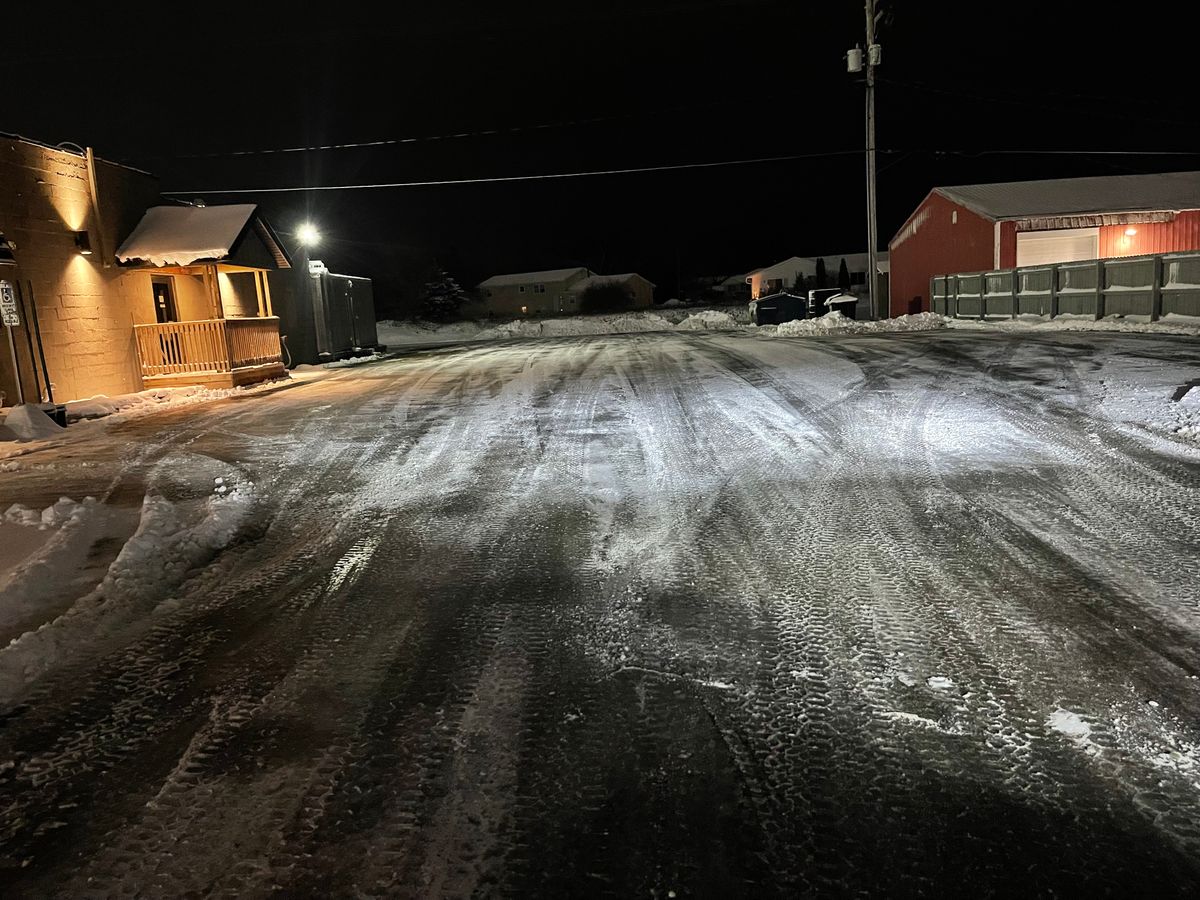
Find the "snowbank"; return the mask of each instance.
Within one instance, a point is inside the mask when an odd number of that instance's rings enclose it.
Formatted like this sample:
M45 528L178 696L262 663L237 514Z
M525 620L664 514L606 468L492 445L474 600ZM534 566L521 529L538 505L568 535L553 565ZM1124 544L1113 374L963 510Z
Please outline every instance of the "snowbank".
M878 321L863 321L848 318L838 311L833 311L817 319L795 320L775 326L761 326L757 331L764 332L773 328L776 335L786 337L840 333L845 334L891 332L926 331L944 328L947 320L942 316L927 312Z
M45 440L61 435L64 429L55 422L39 408L31 404L25 404L14 407L4 419L4 425L18 440L25 441Z
M257 385L232 388L208 388L193 386L166 388L156 388L138 392L113 396L102 395L66 403L68 421L75 421L105 417L121 414L128 418L138 417L171 406L187 405L206 402L254 391L265 386L275 386L275 382L265 382Z
M693 331L740 331L767 337L790 337L822 334L929 330L944 327L945 319L929 313L876 322L863 322L850 319L835 311L815 320L795 321L779 325L757 326L739 321L740 309L707 309L688 312L673 308L600 315L518 320L492 325L472 322L437 325L431 323L386 321L377 324L380 341L391 347L457 342L463 340L588 336L650 332Z
M1113 317L1097 320L1090 316L1074 315L1061 315L1053 319L1032 315L1022 315L1017 318L967 319L947 319L949 326L954 328L974 330L1034 331L1077 332L1081 331L1164 334L1188 336L1200 336L1200 318L1186 316L1168 315L1156 322L1151 322L1145 317Z
M67 497L61 497L56 503L42 510L31 509L19 504L11 504L2 517L5 523L31 527L35 526L44 529L57 527L81 514L87 506L96 504L95 498L87 497L81 502L77 502Z
M206 457L188 455L187 459L164 456L152 474L135 532L127 539L98 585L84 597L56 599L71 605L58 616L18 636L0 650L0 702L11 702L29 683L83 647L94 647L106 637L129 627L143 627L155 608L171 604L171 592L235 541L251 519L255 501L254 483L230 473L230 464ZM25 619L32 611L56 608L41 588L46 579L42 570L55 562L54 554L30 560L5 583L0 610L0 626ZM78 505L65 498L39 516L43 521L67 514L62 535L83 522L88 514L108 512L108 506L86 499ZM194 496L169 500L167 494L179 496L185 490ZM21 511L10 510L20 521L29 518ZM92 544L84 532L83 551ZM62 546L47 545L47 549L62 551ZM211 488L200 488L206 477Z

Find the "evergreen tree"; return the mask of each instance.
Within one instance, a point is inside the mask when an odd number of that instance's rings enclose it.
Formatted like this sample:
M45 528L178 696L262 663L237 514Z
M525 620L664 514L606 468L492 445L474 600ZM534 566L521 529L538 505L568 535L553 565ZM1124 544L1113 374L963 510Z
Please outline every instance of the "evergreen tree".
M823 258L818 258L816 265L816 272L815 277L817 289L822 289L828 287L828 279L825 262Z
M420 307L422 317L431 321L444 322L456 318L463 303L468 302L471 298L461 287L456 280L443 269L438 268L434 278L425 284L421 294Z
M844 292L849 292L851 287L850 276L846 260L843 257L840 262L838 277L838 288Z

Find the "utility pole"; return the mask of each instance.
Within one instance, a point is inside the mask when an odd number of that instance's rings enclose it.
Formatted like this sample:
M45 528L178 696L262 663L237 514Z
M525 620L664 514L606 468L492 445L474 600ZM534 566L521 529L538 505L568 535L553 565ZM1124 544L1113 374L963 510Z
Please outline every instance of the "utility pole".
M878 236L876 190L876 170L875 85L875 69L881 62L881 47L876 41L876 26L880 15L876 10L876 0L865 0L866 40L865 61L863 50L857 47L849 51L846 58L848 71L855 73L866 70L865 89L866 143L865 147L868 238L868 270L867 277L871 315L875 319L882 318L878 294Z

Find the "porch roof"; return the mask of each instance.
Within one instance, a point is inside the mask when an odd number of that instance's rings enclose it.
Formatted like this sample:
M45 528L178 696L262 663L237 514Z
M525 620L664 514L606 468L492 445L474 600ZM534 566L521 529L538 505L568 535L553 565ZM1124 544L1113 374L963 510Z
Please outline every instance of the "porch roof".
M213 206L162 206L150 208L116 253L118 260L123 263L138 262L155 266L188 266L200 261L223 262L257 268L271 267L290 268L290 261L279 240L252 203Z

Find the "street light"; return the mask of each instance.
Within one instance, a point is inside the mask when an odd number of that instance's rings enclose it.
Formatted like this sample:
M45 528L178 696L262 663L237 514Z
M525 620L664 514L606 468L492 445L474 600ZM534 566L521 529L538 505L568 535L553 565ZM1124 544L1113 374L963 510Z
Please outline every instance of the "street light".
M309 248L314 247L320 242L320 233L316 226L310 222L305 222L299 226L296 235L297 238L302 245Z

